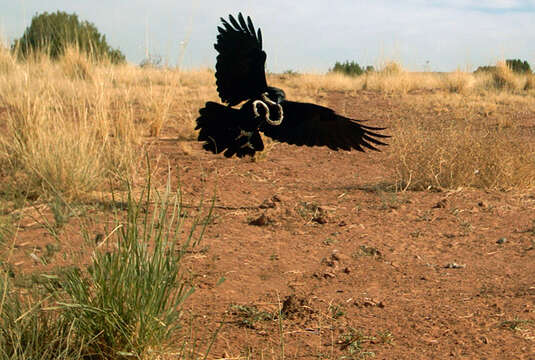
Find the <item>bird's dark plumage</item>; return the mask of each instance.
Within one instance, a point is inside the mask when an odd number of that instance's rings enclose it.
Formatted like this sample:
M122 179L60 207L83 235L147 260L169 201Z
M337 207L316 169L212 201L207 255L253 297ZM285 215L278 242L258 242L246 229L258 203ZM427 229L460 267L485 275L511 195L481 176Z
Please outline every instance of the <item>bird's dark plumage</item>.
M244 110L239 110L213 102L206 102L205 107L200 110L200 116L197 120L197 129L200 129L198 140L205 142L203 148L214 153L219 153L223 152L226 157L252 155L257 151L262 151L264 147L262 140L258 132L255 128L256 124L252 122Z
M264 67L265 69L266 54L262 49L262 37L260 29L256 33L250 17L247 17L247 23L240 12L237 21L233 16L229 16L230 23L223 19L221 19L223 27L218 27L219 33L217 37L217 42L214 46L219 53L217 57L216 70L217 88L220 98L225 102L232 106L236 105L245 100L252 98L252 96L261 94L267 90L267 85Z
M378 133L385 128L364 126L360 121L351 119L338 114L331 109L316 104L287 101L283 90L267 85L265 70L266 53L262 50L262 35L260 29L256 31L250 18L245 19L240 12L236 20L231 14L228 21L222 18L222 27L218 27L219 33L215 47L218 52L216 67L216 78L217 90L221 99L227 106L208 101L199 112L196 129L200 130L198 139L205 142L203 148L214 153L224 152L226 157L251 155L265 149L259 131L278 141L301 146L325 146L334 150L378 150L377 145L387 145L378 139L389 137ZM231 108L243 101L247 101L238 109Z
M366 149L377 150L376 145L386 145L375 138L386 138L387 136L375 133L383 128L364 126L358 121L341 116L329 108L314 104L289 101L285 101L281 104L284 111L284 119L279 126L271 126L264 123L260 129L266 135L278 141L301 146L326 146L333 150L349 150L354 149L360 151Z

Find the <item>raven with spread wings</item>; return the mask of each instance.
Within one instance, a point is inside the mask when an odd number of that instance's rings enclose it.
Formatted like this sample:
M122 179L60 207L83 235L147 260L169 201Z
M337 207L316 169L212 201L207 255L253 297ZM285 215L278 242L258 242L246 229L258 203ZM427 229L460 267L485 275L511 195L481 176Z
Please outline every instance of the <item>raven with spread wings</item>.
M210 101L199 111L200 115L197 119L198 141L204 141L204 149L216 153L224 152L225 157L252 155L265 148L259 132L278 141L296 145L325 146L333 150L339 149L364 151L366 149L377 150L376 145L387 145L378 139L389 137L376 132L385 129L362 125L359 121L339 115L331 109L314 104L290 101L286 100L284 90L267 85L265 70L266 53L262 49L262 35L260 29L256 32L250 17L245 20L240 12L236 20L231 14L228 21L222 18L222 27L218 27L219 33L215 47L218 52L215 75L217 88L220 98L227 106ZM239 110L233 107L245 101Z

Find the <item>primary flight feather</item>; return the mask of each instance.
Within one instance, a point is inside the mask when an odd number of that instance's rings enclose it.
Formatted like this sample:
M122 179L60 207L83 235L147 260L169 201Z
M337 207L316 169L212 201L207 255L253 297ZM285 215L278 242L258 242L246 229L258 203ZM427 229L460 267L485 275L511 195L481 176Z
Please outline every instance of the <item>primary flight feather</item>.
M363 125L357 120L351 119L338 114L331 109L316 104L288 101L283 90L275 87L268 86L265 73L266 54L262 48L262 34L260 29L256 30L249 16L245 20L241 13L236 18L229 14L229 20L221 19L222 25L218 30L217 42L214 46L218 53L215 73L218 95L227 106L208 101L199 112L196 129L200 130L198 137L199 141L204 141L204 149L216 153L224 152L225 157L252 155L265 149L259 132L278 141L296 145L325 146L333 150L352 150L365 151L365 149L378 150L376 145L387 145L379 139L389 137L376 132L385 129ZM246 101L239 110L232 107L239 104Z

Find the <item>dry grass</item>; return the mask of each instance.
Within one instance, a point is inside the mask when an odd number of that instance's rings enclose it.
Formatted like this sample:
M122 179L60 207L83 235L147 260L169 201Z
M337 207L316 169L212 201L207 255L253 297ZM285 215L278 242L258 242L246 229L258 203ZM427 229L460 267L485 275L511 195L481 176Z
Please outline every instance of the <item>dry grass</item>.
M119 66L93 63L76 50L69 50L58 62L50 62L46 56L34 56L25 63L17 63L8 51L1 49L0 57L0 175L3 184L1 190L20 188L23 194L32 198L58 194L67 199L81 198L90 193L108 186L110 179L134 176L144 145L151 136L160 136L163 128L167 127L167 136L191 139L194 135L193 126L197 111L207 98L215 94L212 83L213 74L207 71L185 73L175 70L142 69L130 65Z
M499 61L496 66L495 70L492 74L494 83L494 85L497 89L516 90L520 89L521 87L520 85L521 81L507 65L504 61Z
M59 60L60 67L61 67L66 77L67 77L73 80L92 80L91 77L93 73L93 65L88 57L76 47L68 47L65 51Z
M401 106L404 110L393 124L391 144L389 151L390 165L395 169L398 182L402 188L417 190L430 188L447 189L455 189L459 187L472 187L504 190L533 188L535 184L535 139L524 131L529 115L519 116L519 114L535 114L535 100L531 97L502 92L492 92L480 95L463 95L440 92L404 100Z
M529 74L531 75L526 76L526 81L524 86L524 90L526 91L535 90L535 75L533 74Z
M532 188L535 184L535 145L531 143L511 139L506 131L495 129L475 129L466 124L442 123L435 127L428 126L424 123L411 122L395 129L395 135L391 142L392 148L391 156L402 188L418 190L430 188L453 189L460 187L473 187L506 190L514 188Z
M462 70L457 70L457 71L444 75L443 80L443 87L449 91L455 93L463 93L461 94L467 93L471 89L472 89L475 82L475 79L473 75L469 73L461 71Z
M388 151L391 166L395 171L400 188L418 190L431 188L452 189L460 187L474 187L506 190L533 188L535 184L535 142L521 127L530 125L522 122L530 116L518 114L535 114L534 77L515 74L503 62L497 63L495 72L474 74L459 70L447 74L407 72L396 62L387 62L378 71L358 77L350 77L339 74L317 75L286 75L270 78L271 82L286 89L288 94L298 100L322 102L324 90L348 92L354 94L361 90L370 90L394 96L398 104L393 108L402 109L401 114L388 114L396 120L389 130L392 137Z
M9 74L15 70L17 66L16 62L14 58L11 54L8 48L4 45L3 44L1 40L0 41L0 76Z
M2 189L24 187L23 193L32 197L60 195L68 199L79 198L107 186L109 179L134 176L145 144L153 137L168 137L182 139L195 139L194 127L198 111L208 100L218 101L213 70L180 71L175 69L141 68L130 65L115 66L105 63L93 63L76 50L70 48L58 62L52 62L43 54L36 54L24 63L18 63L4 47L0 47L0 175L3 181ZM342 91L354 94L364 89L402 97L416 89L441 94L425 100L434 104L432 108L411 104L411 112L417 115L420 108L446 121L449 117L448 109L470 109L453 122L424 122L402 119L392 130L393 139L391 147L400 181L412 188L470 186L497 187L532 186L532 149L529 142L508 140L513 136L514 120L512 116L501 116L488 128L473 119L492 119L501 105L513 100L533 104L533 76L518 76L499 63L495 74L474 74L458 71L450 74L412 73L404 70L398 63L389 62L376 72L357 77L349 77L337 73L324 75L312 74L268 75L270 84L284 88L290 99L323 103L327 91ZM491 179L489 173L496 173L495 179Z
M379 67L378 71L367 74L363 88L367 90L372 90L392 94L405 94L411 91L418 90L428 90L440 87L440 77L432 73L412 73L407 71L397 62L390 61Z

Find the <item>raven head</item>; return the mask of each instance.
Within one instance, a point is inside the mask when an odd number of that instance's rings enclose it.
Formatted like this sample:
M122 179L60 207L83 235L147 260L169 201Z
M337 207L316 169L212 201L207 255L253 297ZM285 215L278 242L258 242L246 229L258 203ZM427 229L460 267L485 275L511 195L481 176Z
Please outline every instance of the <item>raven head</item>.
M278 88L272 87L268 87L266 92L262 93L261 98L252 102L253 110L255 117L264 117L264 119L269 125L277 126L281 124L284 116L283 111L281 104L285 99L285 94L283 90ZM264 110L264 114L260 115L261 113L257 111L257 106Z
M286 99L286 96L283 90L279 88L273 87L268 87L266 93L267 97L271 100L277 104L279 104Z

